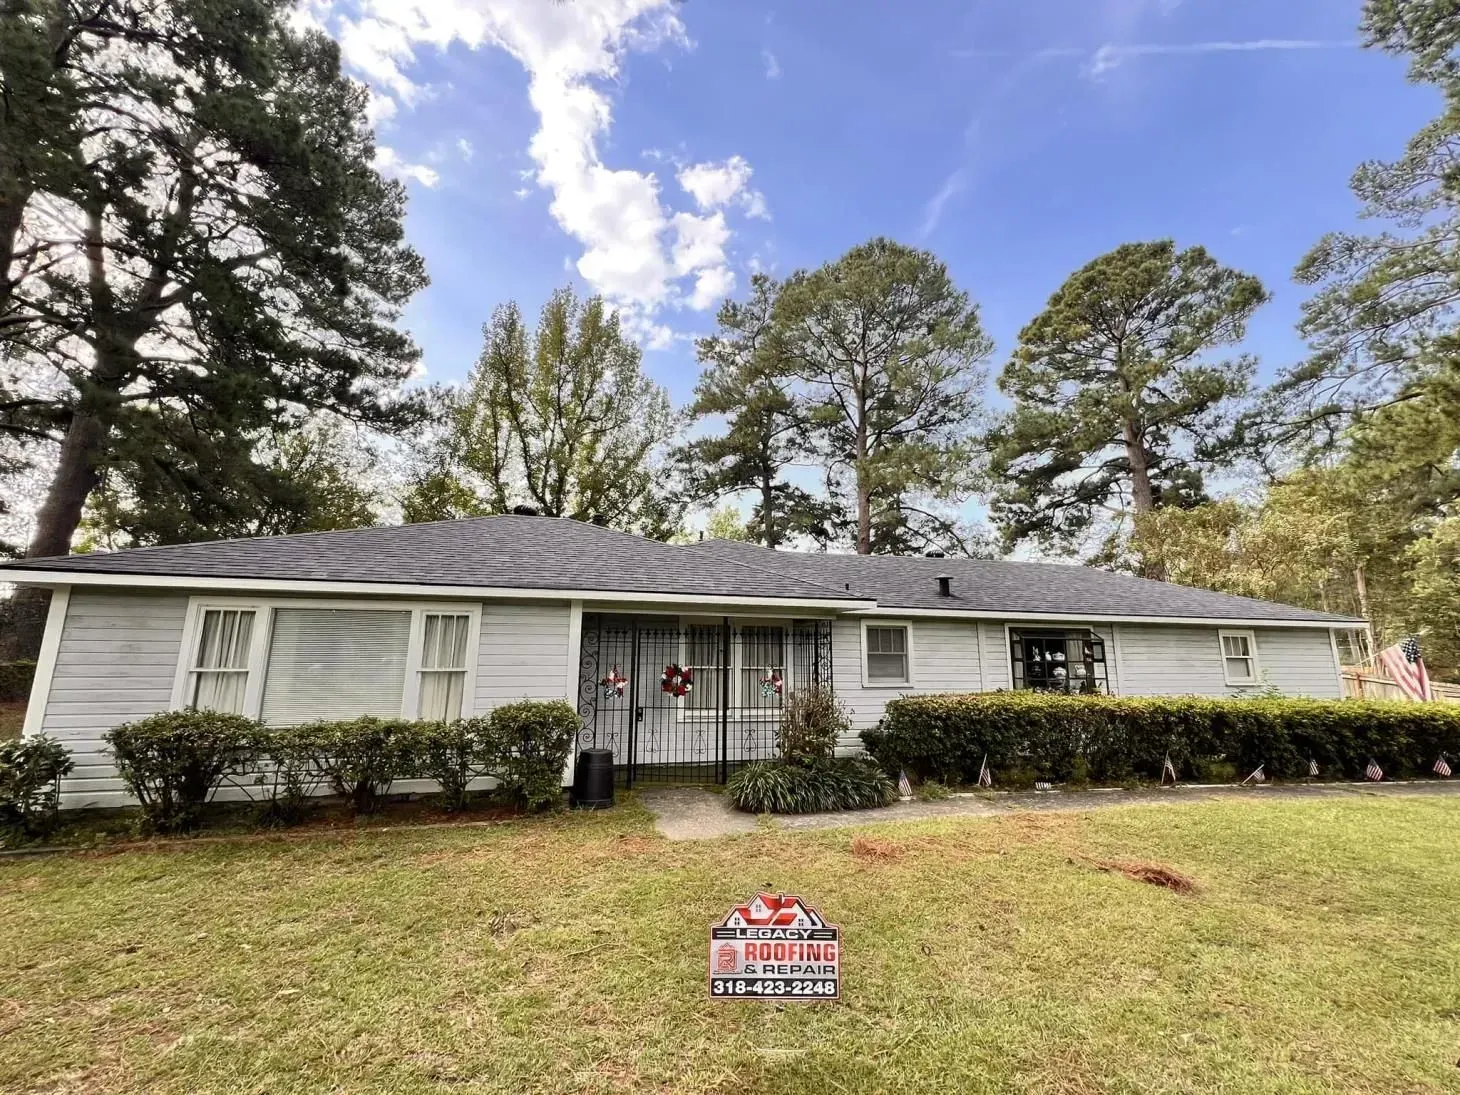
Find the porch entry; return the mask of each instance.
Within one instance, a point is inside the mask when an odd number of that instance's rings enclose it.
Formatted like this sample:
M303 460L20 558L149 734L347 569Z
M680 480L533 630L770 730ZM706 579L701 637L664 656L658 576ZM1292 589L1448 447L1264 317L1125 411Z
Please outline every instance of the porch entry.
M577 747L612 749L616 773L625 786L651 782L724 782L734 768L746 762L776 757L782 706L799 689L832 684L831 625L827 620L736 620L729 618L684 620L666 617L584 614L577 705L582 724Z

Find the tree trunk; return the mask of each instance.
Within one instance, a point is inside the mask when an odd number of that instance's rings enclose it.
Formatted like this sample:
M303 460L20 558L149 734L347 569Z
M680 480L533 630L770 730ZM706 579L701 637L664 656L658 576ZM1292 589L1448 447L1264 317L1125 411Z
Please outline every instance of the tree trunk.
M870 500L871 494L866 465L868 456L867 395L867 375L864 367L857 393L856 452L856 480L858 523L858 539L857 554L870 555L872 549Z
M61 445L56 471L45 499L37 513L35 531L26 553L28 559L68 554L88 498L99 482L99 470L106 443L107 428L101 420L90 413L78 412L73 418Z
M1143 440L1136 423L1127 419L1123 429L1127 460L1130 472L1132 504L1136 518L1152 513L1155 508L1155 497L1150 475L1149 463ZM1143 559L1140 568L1141 576L1165 582L1169 574L1165 565Z
M762 501L761 512L761 540L765 547L776 548L781 540L776 529L774 507L774 486L773 475L768 472L763 472L761 484Z

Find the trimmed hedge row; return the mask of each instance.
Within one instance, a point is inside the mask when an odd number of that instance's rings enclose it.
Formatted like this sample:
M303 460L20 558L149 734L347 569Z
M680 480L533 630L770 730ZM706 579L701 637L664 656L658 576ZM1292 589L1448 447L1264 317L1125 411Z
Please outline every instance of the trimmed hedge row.
M356 814L374 813L395 780L430 779L441 787L443 804L452 811L466 807L470 782L483 776L496 779L499 793L527 809L544 809L560 802L562 776L580 720L567 702L523 702L501 706L487 716L450 722L424 722L371 718L271 729L242 716L203 711L168 712L118 727L105 735L125 785L140 802L146 826L158 832L189 831L199 824L203 809L221 785L236 787L261 803L266 824L289 824L298 821L315 793L325 787L347 800Z
M1361 778L1371 757L1391 776L1428 774L1439 755L1460 758L1460 704L1334 701L1276 698L1124 697L1052 695L1028 692L903 697L889 702L879 727L863 734L864 748L891 774L903 769L919 778L972 784L986 755L991 769L1032 773L1035 778L1069 781L1119 782L1136 778L1158 780L1167 754L1185 779L1208 762L1227 761L1246 773L1263 764L1267 776L1286 779L1309 775L1309 759L1317 761L1323 778Z

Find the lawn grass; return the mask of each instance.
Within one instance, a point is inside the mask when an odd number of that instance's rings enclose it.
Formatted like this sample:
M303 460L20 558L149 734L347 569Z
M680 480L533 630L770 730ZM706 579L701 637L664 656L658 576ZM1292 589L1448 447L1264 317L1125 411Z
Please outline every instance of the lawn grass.
M706 843L667 844L637 807L480 827L239 840L163 850L12 860L0 863L0 1091L11 1092L846 1092L1435 1092L1460 1090L1460 802L1412 797L1135 807L1082 814L1025 814L801 834L767 831ZM760 887L802 894L844 929L844 1000L814 1005L709 1002L706 987L707 924ZM1187 896L1098 868L1113 861L1159 862L1195 880Z

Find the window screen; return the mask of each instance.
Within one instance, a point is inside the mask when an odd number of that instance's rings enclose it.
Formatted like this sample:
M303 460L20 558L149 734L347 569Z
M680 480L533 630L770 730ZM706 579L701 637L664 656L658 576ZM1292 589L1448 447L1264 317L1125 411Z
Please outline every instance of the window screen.
M460 717L466 674L466 662L471 616L463 614L426 614L424 621L418 714L420 719L449 720Z
M871 681L904 682L908 680L907 631L906 627L867 627L865 633L867 648L867 678Z
M243 713L255 614L253 610L233 610L209 609L204 612L193 669L189 703L194 708L231 713Z
M321 719L336 719L362 716L399 717L401 712L411 627L410 611L282 608L275 610L272 635L263 695L261 719L270 725L293 725Z

